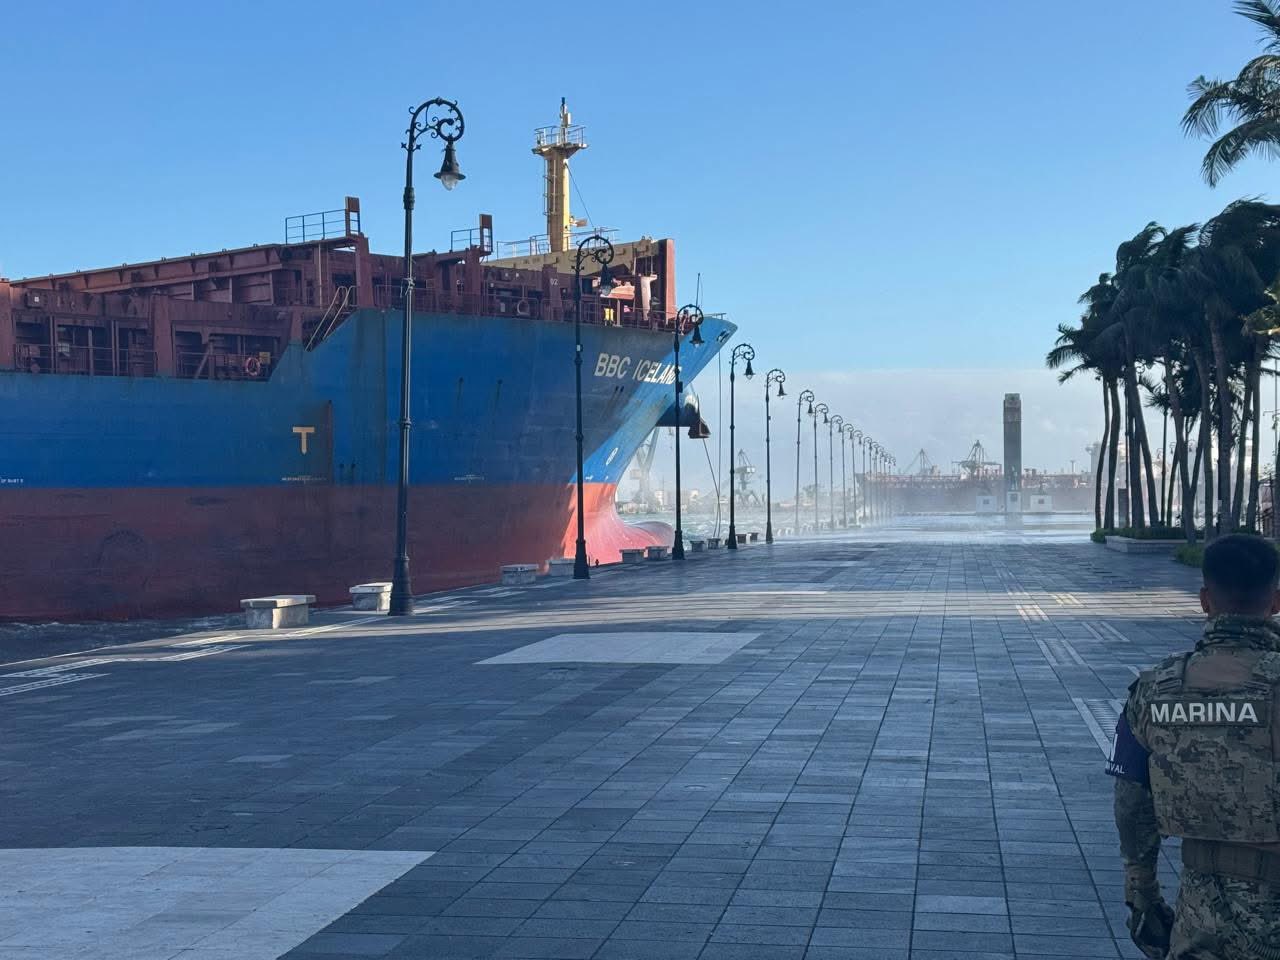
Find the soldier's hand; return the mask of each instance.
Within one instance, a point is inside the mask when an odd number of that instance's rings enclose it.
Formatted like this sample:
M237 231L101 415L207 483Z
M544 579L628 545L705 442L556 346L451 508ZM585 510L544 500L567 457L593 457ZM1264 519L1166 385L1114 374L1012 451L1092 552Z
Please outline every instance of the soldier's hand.
M1164 900L1157 895L1154 899L1139 898L1141 903L1130 903L1130 916L1128 922L1128 928L1133 942L1145 956L1157 960L1163 960L1168 953L1174 918L1173 911Z

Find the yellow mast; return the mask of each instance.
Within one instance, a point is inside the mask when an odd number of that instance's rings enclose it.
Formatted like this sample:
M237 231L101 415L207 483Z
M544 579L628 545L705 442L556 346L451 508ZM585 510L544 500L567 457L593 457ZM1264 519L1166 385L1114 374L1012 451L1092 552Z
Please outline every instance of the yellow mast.
M554 253L569 250L572 228L577 225L570 212L570 187L569 158L587 146L584 139L584 129L581 125L573 126L565 98L561 98L560 121L557 126L543 127L536 130L533 152L544 159L545 167L544 205L550 251Z

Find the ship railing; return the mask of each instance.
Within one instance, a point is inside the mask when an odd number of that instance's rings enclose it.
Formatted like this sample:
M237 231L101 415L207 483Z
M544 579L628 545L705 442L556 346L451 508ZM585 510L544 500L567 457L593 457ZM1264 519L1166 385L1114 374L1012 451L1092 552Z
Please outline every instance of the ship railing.
M523 239L511 241L498 241L499 259L506 259L535 256L543 256L552 253L549 234L538 234ZM611 227L590 227L590 228L571 230L568 239L568 245L572 250L582 240L594 235L600 235L615 242L619 229Z
M561 287L561 297L544 298L538 294L523 296L515 295L462 293L416 288L414 292L413 305L414 312L494 316L508 316L523 319L570 323L574 321L574 303L569 291ZM671 330L672 319L659 306L646 311L637 310L631 301L610 299L590 294L582 298L581 319L584 324L612 326L656 330ZM404 309L404 295L402 285L387 284L374 287L374 306L384 309Z
M156 352L151 349L99 347L59 343L52 352L47 344L16 344L14 352L15 368L21 372L66 375L152 377L156 372Z
M214 352L206 350L202 352L180 352L176 354L176 375L181 378L196 379L254 381L267 381L275 364L269 354L256 353L240 354Z
M330 210L285 217L285 244L296 244L343 238L360 234L361 230L359 208Z

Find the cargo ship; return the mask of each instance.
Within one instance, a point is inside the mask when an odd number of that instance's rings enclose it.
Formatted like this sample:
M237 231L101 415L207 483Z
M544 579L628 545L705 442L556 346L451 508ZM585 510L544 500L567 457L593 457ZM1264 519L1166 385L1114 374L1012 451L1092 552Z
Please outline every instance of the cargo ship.
M374 254L360 226L360 201L351 197L337 210L286 218L284 241L0 283L0 618L16 620L166 616L235 610L240 598L273 593L314 593L321 603L344 602L351 584L390 579L394 550L404 258ZM536 131L534 151L547 163L547 234L498 251L488 214L474 228L454 232L449 251L414 255L410 547L413 583L418 593L495 580L501 564L572 556L575 533L574 351L574 260L579 224L569 215L567 159L586 142L562 105L560 124ZM675 251L672 239L614 240L613 289L603 296L596 276L584 272L582 301L585 521L590 562L615 562L622 548L670 541L670 530L624 524L615 510L615 489L635 451L658 423L687 424L692 413L674 410ZM691 380L735 330L723 317L707 315L700 346L682 344L684 378Z

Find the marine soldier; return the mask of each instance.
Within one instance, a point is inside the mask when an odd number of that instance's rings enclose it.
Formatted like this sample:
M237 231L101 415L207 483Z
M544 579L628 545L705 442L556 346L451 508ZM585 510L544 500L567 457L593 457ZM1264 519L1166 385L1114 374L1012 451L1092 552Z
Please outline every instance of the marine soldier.
M1208 619L1195 651L1170 657L1135 680L1120 720L1107 772L1115 777L1115 814L1125 869L1125 901L1131 911L1128 927L1135 943L1147 957L1183 960L1280 960L1280 626L1270 618L1280 610L1280 559L1272 545L1259 537L1231 535L1216 540L1205 550L1200 600ZM1182 838L1183 869L1175 913L1163 899L1155 871L1162 836Z

